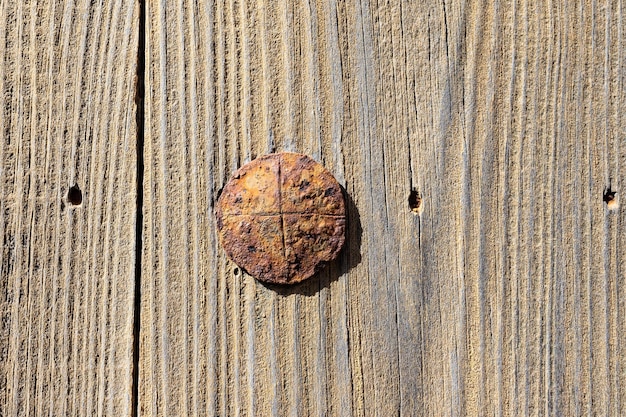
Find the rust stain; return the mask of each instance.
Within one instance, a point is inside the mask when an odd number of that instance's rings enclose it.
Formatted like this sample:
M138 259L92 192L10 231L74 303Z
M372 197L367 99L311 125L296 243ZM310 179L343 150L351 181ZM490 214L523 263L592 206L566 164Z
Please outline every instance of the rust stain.
M224 188L217 203L215 211L221 243L230 259L240 267L259 280L270 283L289 284L300 282L312 276L328 262L336 258L344 245L345 237L345 204L341 188L332 175L324 167L307 156L294 153L277 153L260 157L237 170Z

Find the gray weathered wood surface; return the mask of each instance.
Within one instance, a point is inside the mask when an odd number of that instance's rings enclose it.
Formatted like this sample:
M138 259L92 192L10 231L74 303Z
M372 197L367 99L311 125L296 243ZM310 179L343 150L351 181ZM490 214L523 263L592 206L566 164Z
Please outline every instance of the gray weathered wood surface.
M0 1L0 235L3 240L0 255L0 416L53 415L63 416L128 415L132 412L133 316L135 272L136 168L136 139L135 82L137 55L138 7L128 1L4 1ZM82 205L73 208L66 199L69 188L76 183L82 191Z
M134 77L139 16L135 5L49 2L0 3L0 38L3 143L0 199L3 242L0 302L0 414L118 415L132 412L132 361L139 363L137 413L142 416L231 415L479 416L626 415L626 248L624 207L608 211L602 194L609 186L622 197L626 171L626 49L623 1L358 1L179 0L146 3L142 237L139 350L132 359L135 226L135 136ZM305 152L324 164L345 188L350 208L346 251L316 279L294 288L269 288L236 271L219 246L212 212L214 200L233 170L255 157L273 151ZM61 198L74 180L84 188L83 206L61 209ZM406 201L412 187L424 196L424 212L416 217Z

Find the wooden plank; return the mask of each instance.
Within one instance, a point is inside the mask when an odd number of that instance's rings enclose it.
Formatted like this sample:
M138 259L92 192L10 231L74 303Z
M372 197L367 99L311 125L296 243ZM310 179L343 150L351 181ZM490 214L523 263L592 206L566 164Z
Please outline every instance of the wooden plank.
M606 186L620 193L626 175L624 22L622 1L585 1L579 4L512 0L497 2L371 2L231 0L225 2L182 0L147 4L147 72L145 170L144 246L142 280L140 384L141 413L148 415L425 415L623 415L626 410L626 304L621 290L626 282L624 209L609 212L602 198ZM347 251L318 278L296 288L271 289L240 273L219 248L212 211L216 195L234 169L255 157L276 150L305 152L326 165L346 189L350 202ZM416 217L406 202L413 187L424 196L424 212Z
M0 1L0 126L2 145L0 149L0 235L3 241L0 263L0 415L12 416L39 415L131 415L133 316L135 263L136 179L136 142L135 83L137 55L138 9L132 1L25 1ZM69 188L77 184L83 197L81 205L72 205L68 198Z

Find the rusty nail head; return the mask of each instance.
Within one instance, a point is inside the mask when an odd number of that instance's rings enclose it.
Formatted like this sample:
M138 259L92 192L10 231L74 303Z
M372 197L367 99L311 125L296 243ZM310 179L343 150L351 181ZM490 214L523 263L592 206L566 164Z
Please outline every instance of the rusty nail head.
M343 246L345 239L345 205L342 191L334 177L321 165L306 155L292 153L276 153L260 157L238 169L224 188L217 202L215 213L221 242L229 258L255 278L268 283L289 284L300 282L312 276L328 262L336 258Z

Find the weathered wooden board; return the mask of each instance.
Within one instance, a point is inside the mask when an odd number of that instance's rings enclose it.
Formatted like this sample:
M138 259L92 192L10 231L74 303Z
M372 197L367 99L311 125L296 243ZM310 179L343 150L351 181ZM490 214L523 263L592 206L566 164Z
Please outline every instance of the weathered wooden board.
M623 3L533 4L526 2L413 4L399 3L244 3L148 5L145 212L142 284L140 411L147 415L219 414L470 415L622 415L626 398L625 330L623 210L607 211L601 196L608 186L620 193L626 159ZM0 279L0 414L122 415L131 413L132 331L136 198L134 75L137 49L137 5L39 2L0 2L2 125L0 211L3 242ZM318 279L292 289L267 288L235 270L218 246L211 211L217 192L232 170L254 156L275 150L305 151L326 164L346 188L350 203L348 250ZM409 212L406 198L413 187L423 194L426 208L420 218ZM71 208L65 196L75 182L83 189L83 205Z
M626 176L626 51L623 1L442 1L192 1L147 3L147 69L144 234L140 382L141 415L401 415L405 416L626 415L626 252L624 208L609 212L602 198L606 186L621 194ZM265 287L235 268L218 245L212 209L217 194L233 170L255 157L276 150L305 152L326 165L344 186L351 202L348 247L341 259L304 286L281 289ZM424 196L423 215L411 214L406 200L413 187Z
M50 415L67 416L126 415L132 414L133 317L135 262L136 179L136 139L135 82L137 57L138 9L134 1L89 1L21 0L0 2L0 235L3 239L0 260L0 416ZM82 193L82 205L72 206L67 198L69 187L77 184Z

